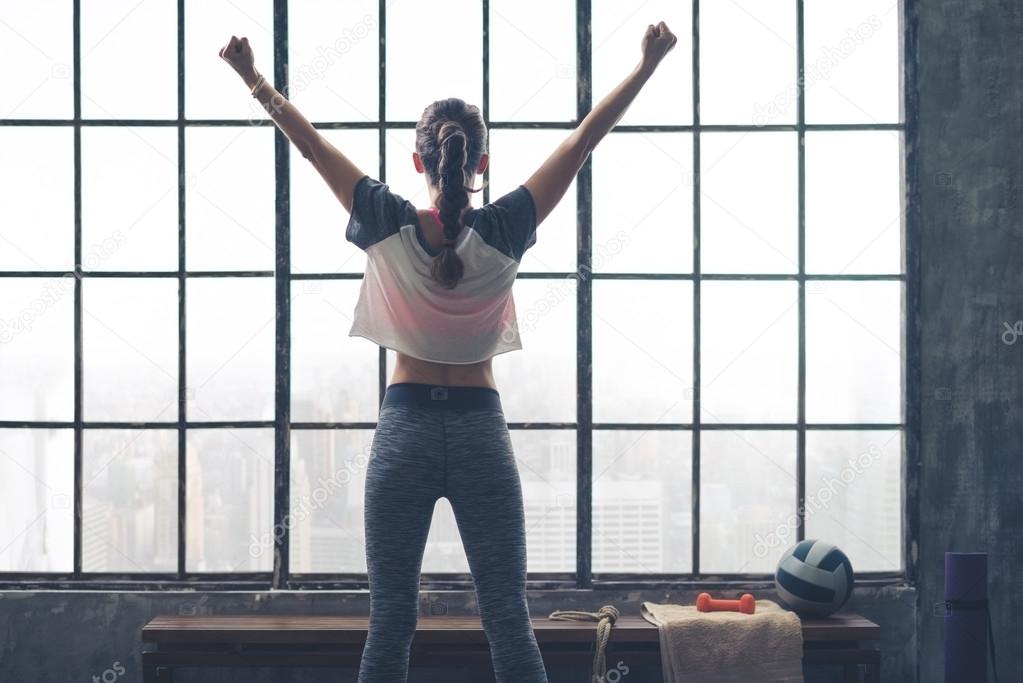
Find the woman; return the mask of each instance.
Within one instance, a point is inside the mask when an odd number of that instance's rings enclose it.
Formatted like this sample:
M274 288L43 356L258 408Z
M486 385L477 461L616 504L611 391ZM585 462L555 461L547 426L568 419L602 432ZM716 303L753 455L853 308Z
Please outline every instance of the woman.
M428 105L416 127L415 169L425 175L432 206L422 211L369 176L319 134L300 113L257 72L248 39L233 37L219 53L239 74L279 128L318 171L350 215L345 237L367 253L367 263L351 333L397 351L396 367L384 395L371 448L365 491L366 547L370 593L370 627L357 679L362 683L406 680L410 647L416 627L421 564L435 502L443 495L451 504L471 570L481 618L498 682L535 683L548 680L530 622L526 594L526 550L521 486L491 362L494 355L521 348L511 290L522 255L535 241L535 230L557 205L591 151L619 120L676 40L664 22L648 26L641 42L641 59L629 75L605 97L525 183L481 208L472 208L468 196L488 162L486 129L478 109L454 97Z

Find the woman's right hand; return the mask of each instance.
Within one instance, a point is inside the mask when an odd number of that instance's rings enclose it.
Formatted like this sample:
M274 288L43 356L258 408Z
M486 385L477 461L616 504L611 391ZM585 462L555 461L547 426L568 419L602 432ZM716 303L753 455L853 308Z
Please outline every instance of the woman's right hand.
M246 36L240 39L236 36L231 36L230 41L219 50L219 56L231 66L242 78L249 85L255 81L257 74L254 65L254 55Z
M641 45L643 65L652 68L656 67L677 42L677 38L662 20L657 25L649 24L643 37Z

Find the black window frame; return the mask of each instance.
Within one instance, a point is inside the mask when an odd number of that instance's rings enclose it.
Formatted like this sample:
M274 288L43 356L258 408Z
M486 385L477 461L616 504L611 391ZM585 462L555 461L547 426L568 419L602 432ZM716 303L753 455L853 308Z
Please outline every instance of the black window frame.
M916 0L900 0L900 123L806 124L804 90L799 87L796 124L706 125L699 121L699 0L692 0L692 124L683 125L618 125L615 133L692 132L693 136L693 272L682 274L592 272L592 157L587 159L576 179L577 269L572 272L519 272L521 279L573 278L577 284L577 413L575 422L509 422L510 429L572 429L577 436L576 571L529 574L529 589L659 588L771 586L770 574L709 574L700 572L700 437L702 430L789 430L797 433L797 539L804 539L803 506L805 498L806 432L817 430L898 430L902 432L902 571L857 573L857 583L880 585L914 582L918 569L913 548L919 524L917 515L920 411L919 348L919 263L918 246L920 182L916 175ZM185 265L185 135L188 127L274 125L272 121L186 119L185 114L185 0L177 0L177 119L83 119L81 112L81 0L73 0L73 119L0 119L0 126L53 126L74 128L74 271L0 271L0 278L74 276L74 416L72 421L0 421L0 428L50 428L74 430L74 556L72 572L0 572L0 589L115 589L164 590L184 587L207 589L367 589L366 574L291 573L289 560L290 430L373 429L375 422L326 423L290 421L291 283L299 280L361 280L362 273L292 273L290 259L290 142L275 129L275 270L187 271ZM592 281L623 279L692 281L693 291L693 415L691 423L594 423L592 416ZM593 573L591 565L592 433L596 430L684 430L692 433L692 571L688 573ZM700 424L700 285L713 280L790 280L798 283L799 363L797 422L793 424ZM901 133L903 249L903 273L870 275L810 275L805 270L805 132L847 130L892 130ZM798 272L794 274L705 274L700 271L700 132L791 131L798 135ZM854 281L898 281L902 283L902 388L903 422L887 424L807 424L805 416L805 283L829 280ZM94 126L151 126L176 128L178 159L178 268L173 271L82 271L82 129ZM92 278L172 278L178 280L178 420L169 422L96 422L83 420L82 280ZM178 438L177 571L165 573L98 573L82 571L83 431L95 429L176 429ZM192 422L187 419L186 356L186 302L189 278L275 277L275 412L273 421ZM192 429L273 427L275 435L274 532L274 560L271 572L201 573L186 571L186 431ZM386 120L386 28L388 0L379 0L379 108L377 122L316 122L317 129L376 129L379 140L379 179L386 181L387 130L414 128L416 122ZM592 107L591 0L576 0L576 115L580 121ZM578 122L507 122L490 120L490 0L482 0L483 115L489 130L571 130ZM276 89L287 93L288 0L273 0L274 62L273 79ZM422 589L472 589L471 575L423 573ZM804 0L793 0L797 9L797 83L803 83L804 41ZM381 400L387 381L387 352L379 348L378 392ZM482 201L490 201L488 186Z

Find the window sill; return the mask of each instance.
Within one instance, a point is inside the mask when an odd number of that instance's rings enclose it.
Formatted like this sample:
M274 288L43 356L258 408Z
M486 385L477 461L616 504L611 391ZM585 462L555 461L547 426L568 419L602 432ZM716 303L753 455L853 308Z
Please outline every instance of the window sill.
M9 574L0 578L0 592L80 591L133 592L186 592L284 594L307 594L330 593L369 594L365 578L347 577L339 578L335 575L312 575L295 577L280 588L272 588L269 577L258 576L216 577L199 575L183 578L171 576L105 575L83 578ZM606 595L623 591L632 593L655 592L695 592L705 590L740 591L774 591L774 578L764 575L734 576L705 576L698 578L678 578L667 576L641 576L616 575L605 578L595 578L590 586L580 587L569 577L529 579L526 589L531 596L566 594ZM469 575L440 578L424 573L420 588L421 593L474 593L473 584ZM860 589L911 588L916 586L904 574L875 572L857 575L855 586Z

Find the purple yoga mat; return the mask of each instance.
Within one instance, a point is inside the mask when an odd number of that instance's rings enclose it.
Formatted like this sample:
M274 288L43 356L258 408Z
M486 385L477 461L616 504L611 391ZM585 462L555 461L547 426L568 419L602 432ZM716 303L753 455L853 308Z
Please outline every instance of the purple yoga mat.
M945 552L945 592L946 608L944 641L945 657L945 683L985 683L987 671L987 553L963 553Z

